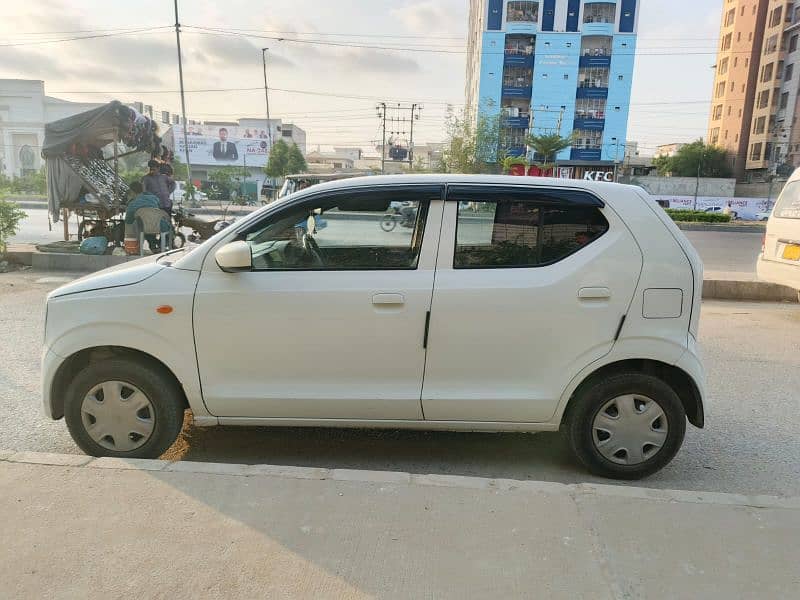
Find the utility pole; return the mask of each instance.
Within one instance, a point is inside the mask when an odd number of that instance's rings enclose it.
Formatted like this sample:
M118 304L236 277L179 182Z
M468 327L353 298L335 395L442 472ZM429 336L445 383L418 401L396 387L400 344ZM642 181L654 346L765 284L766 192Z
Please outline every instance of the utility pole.
M697 174L696 179L696 185L693 204L693 211L697 211L697 203L699 191L700 179L701 171L703 164L705 152L705 146L704 144L701 153L700 159L698 162Z
M179 80L181 101L185 157L187 168L187 174L188 184L192 183L191 170L190 155L188 143L187 124L184 87L182 64L182 57L180 37L180 25L178 13L178 0L174 0L175 24L179 73Z
M381 173L385 174L386 143L386 123L387 111L385 102L382 102L377 105L378 116L382 121L382 144L381 149L382 153L381 160Z
M268 92L267 72L266 63L266 53L268 49L268 48L262 48L262 53L263 73L264 79L265 101L266 110L267 130L268 142L269 146L268 150L271 151L272 145L272 134L269 121L270 121L269 99Z

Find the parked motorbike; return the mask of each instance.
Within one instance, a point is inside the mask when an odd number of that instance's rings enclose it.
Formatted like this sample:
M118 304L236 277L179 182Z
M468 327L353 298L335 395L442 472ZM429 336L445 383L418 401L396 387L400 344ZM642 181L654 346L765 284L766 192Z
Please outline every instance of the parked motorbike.
M227 209L221 218L213 220L206 220L198 217L193 213L188 212L181 205L173 211L173 219L175 231L173 246L176 248L182 248L187 242L196 243L206 240L218 232L232 224L233 220L226 217ZM191 233L187 235L181 231L183 228L190 229Z

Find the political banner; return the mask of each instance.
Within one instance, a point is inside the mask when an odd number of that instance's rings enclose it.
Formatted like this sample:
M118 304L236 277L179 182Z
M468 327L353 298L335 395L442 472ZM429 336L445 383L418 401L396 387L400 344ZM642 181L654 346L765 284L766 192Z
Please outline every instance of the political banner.
M233 126L189 125L186 132L189 149L189 159L193 165L265 167L268 161L270 141L267 131L262 129ZM180 157L185 156L184 135L183 126L177 125L173 127L175 154ZM273 141L277 132L272 131Z

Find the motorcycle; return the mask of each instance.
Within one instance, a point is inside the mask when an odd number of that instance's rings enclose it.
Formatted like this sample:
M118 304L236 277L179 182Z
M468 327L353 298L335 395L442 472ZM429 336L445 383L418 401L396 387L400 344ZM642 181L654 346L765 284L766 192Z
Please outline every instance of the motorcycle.
M173 246L175 248L182 248L187 242L196 243L206 240L218 232L232 224L233 220L226 218L227 208L221 218L213 220L207 220L199 218L194 214L187 211L180 205L173 213L173 220L175 232ZM184 228L190 229L191 233L186 235L180 230Z
M384 214L380 222L381 229L386 232L391 232L399 225L404 228L414 229L416 221L416 209L409 205L402 205L399 203L392 203L388 213Z

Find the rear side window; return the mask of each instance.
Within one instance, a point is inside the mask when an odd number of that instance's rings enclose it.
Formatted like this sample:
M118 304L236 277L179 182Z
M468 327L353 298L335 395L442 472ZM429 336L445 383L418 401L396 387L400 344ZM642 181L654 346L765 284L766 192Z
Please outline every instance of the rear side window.
M787 183L776 203L773 215L778 218L793 219L800 219L800 180Z
M545 266L560 261L596 240L608 230L608 222L597 208L581 206L545 206L532 202L499 199L486 202L459 202L454 268L504 268Z

